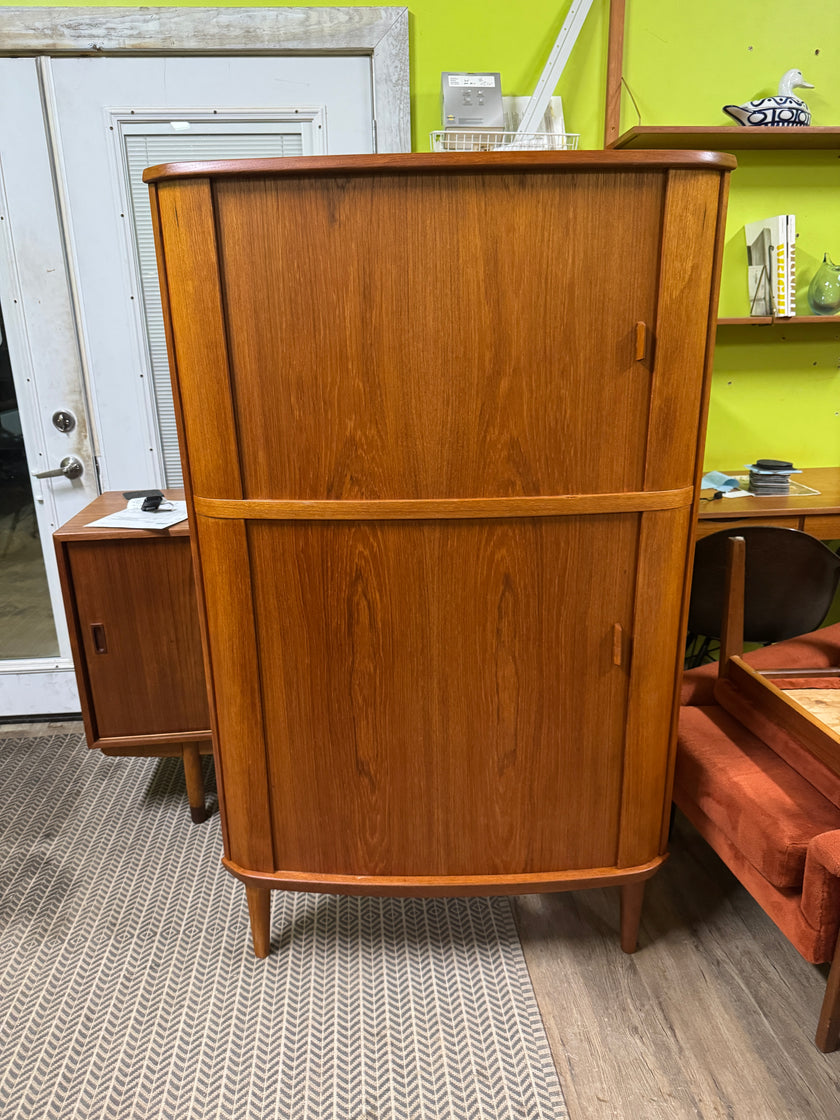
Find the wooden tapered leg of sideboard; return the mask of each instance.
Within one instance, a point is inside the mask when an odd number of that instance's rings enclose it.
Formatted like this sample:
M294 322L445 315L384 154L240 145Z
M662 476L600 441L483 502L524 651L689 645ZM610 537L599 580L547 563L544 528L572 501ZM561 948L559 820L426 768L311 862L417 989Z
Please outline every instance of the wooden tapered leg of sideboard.
M196 742L183 745L182 757L188 798L191 816L194 823L202 823L207 819L207 815L202 767L200 757L199 746Z
M270 907L271 889L246 885L246 889L254 952L258 958L264 958L269 955L270 947Z
M637 947L638 933L646 883L644 881L628 883L621 886L621 948L626 953L634 953Z

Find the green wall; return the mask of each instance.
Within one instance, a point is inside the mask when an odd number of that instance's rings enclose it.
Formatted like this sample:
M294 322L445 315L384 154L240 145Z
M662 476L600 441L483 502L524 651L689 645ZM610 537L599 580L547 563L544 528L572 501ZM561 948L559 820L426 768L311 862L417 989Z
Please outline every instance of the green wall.
M813 125L840 125L840 4L806 0L793 5L748 2L739 6L715 0L699 5L676 4L671 0L628 0L629 19L625 51L625 76L646 124L730 124L720 107L776 92L777 80L786 69L797 67L816 88L800 92L811 108ZM719 329L706 450L706 467L733 469L762 456L792 458L799 466L840 465L840 315L834 323L816 326L732 327ZM720 304L722 317L748 314L744 222L789 211L797 216L798 313L808 315L807 286L826 250L840 263L840 150L808 154L802 152L738 153L739 168L732 180ZM625 128L639 121L629 97L624 97L622 121Z
M799 67L816 89L804 92L816 125L840 125L840 4L835 0L800 0L795 5L747 0L739 6L728 0L676 4L675 0L627 0L625 78L636 105L625 92L622 105L622 128L643 124L729 124L720 106L775 92L779 77L788 68ZM706 466L732 469L761 456L786 456L805 466L840 464L840 316L828 326L723 328L719 331L707 442ZM483 0L411 0L410 13L413 138L414 150L428 150L428 132L440 126L440 73L444 70L499 70L505 94L530 94L561 26L569 2L530 0L526 3ZM740 167L733 177L721 297L721 315L744 315L747 310L744 222L788 211L797 214L799 312L808 313L805 295L814 267L826 250L840 263L840 150L810 156L803 153L738 154ZM563 96L567 128L581 134L581 147L602 147L608 0L596 0L557 90Z

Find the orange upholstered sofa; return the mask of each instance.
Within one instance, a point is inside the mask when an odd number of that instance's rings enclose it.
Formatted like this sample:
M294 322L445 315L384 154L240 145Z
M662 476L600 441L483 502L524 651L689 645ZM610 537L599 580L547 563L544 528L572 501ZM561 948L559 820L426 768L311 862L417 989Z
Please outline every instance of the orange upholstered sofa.
M684 676L673 800L804 958L813 963L833 962L815 1041L824 1052L836 1048L840 1031L840 795L840 765L833 769L808 749L801 737L779 725L760 704L724 676L719 678L717 663L687 671ZM816 669L840 666L840 623L745 655L744 661L757 669ZM840 688L840 677L808 678L806 687ZM806 685L793 674L790 679L773 681L780 689Z

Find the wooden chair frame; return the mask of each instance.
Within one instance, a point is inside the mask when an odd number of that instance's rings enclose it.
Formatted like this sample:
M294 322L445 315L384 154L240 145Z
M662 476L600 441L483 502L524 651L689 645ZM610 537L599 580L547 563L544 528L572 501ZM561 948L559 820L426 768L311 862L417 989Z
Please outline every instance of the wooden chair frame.
M743 537L733 536L730 540L728 559L725 614L721 641L720 676L728 680L747 698L762 709L777 724L794 735L817 758L840 777L840 735L782 689L773 684L773 680L789 679L826 678L840 676L840 667L808 670L781 667L758 671L743 660L743 633L746 545ZM825 1053L835 1050L840 1042L840 936L838 936L832 960L815 1038L816 1046Z

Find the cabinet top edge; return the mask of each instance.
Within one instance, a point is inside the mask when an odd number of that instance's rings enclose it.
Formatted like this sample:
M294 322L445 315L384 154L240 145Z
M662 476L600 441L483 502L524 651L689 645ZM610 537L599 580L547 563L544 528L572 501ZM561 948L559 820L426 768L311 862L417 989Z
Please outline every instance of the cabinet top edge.
M492 172L616 170L678 170L687 169L729 171L738 166L735 157L727 153L691 150L612 151L600 150L577 151L465 152L449 153L418 153L270 158L165 163L148 168L143 173L144 182L151 183L175 179L272 175L295 176L358 176L382 174L451 173L474 171Z

